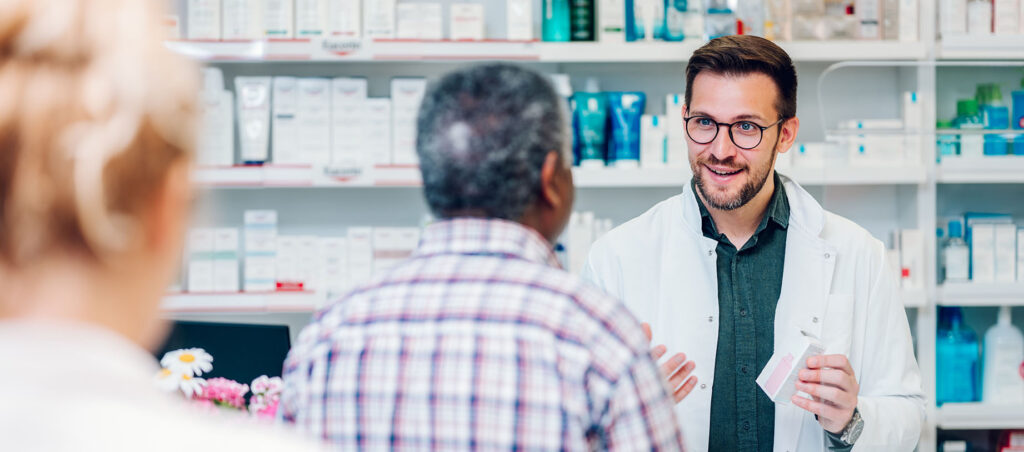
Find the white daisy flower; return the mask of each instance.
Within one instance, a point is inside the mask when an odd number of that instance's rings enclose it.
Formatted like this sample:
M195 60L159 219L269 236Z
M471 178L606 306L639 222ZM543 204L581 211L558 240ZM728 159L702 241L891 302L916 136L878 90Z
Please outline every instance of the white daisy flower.
M205 383L204 379L184 374L180 376L179 383L179 388L186 397L187 398L191 398L202 394Z
M200 376L205 372L210 372L213 367L212 365L213 357L204 350L200 348L190 348L177 350L166 353L160 362L161 366L170 370L175 373L179 373L191 376Z
M182 375L173 373L170 369L164 368L155 376L155 385L161 390L165 392L171 392L179 389L179 383Z

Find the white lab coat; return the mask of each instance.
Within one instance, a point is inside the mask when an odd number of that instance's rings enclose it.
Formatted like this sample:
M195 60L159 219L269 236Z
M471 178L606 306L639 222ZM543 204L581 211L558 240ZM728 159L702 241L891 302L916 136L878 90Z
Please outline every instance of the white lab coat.
M883 244L853 222L826 211L799 184L782 177L791 210L787 236L782 288L774 320L775 348L803 330L821 337L827 352L847 355L860 384L858 408L866 424L854 450L911 451L918 442L925 416L920 371L913 352L910 329L893 272L888 267ZM718 334L716 241L703 236L701 218L692 188L688 185L681 194L660 203L642 215L611 231L593 245L583 276L625 302L640 321L651 323L655 344L666 344L670 355L681 351L696 364L697 387L675 409L689 450L708 450L710 413ZM793 405L777 404L776 408L774 450L790 452L825 451L827 439L815 416Z

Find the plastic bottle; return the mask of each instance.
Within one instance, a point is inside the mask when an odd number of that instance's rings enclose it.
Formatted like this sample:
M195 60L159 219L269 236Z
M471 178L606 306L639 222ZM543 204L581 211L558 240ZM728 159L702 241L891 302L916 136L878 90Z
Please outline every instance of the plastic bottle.
M936 400L938 405L951 402L972 402L977 400L979 351L976 334L963 324L962 313L960 307L940 307L940 319L936 347L937 358L936 365Z
M957 128L967 130L981 130L985 127L979 114L978 101L975 99L962 99L957 102L957 108L958 114L953 124ZM979 134L962 134L960 137L960 155L964 157L977 158L984 156L984 145L983 136Z
M945 282L967 282L969 275L969 250L963 238L962 229L962 225L959 220L953 220L948 223L949 238L943 250L943 259L945 271Z
M543 8L542 33L543 41L550 42L566 42L571 40L570 13L570 4L569 0L545 0L541 3Z
M986 332L984 346L983 402L997 404L1024 404L1024 379L1020 373L1021 366L1024 361L1024 335L1011 323L1011 311L1009 306L1001 306L999 312L998 323Z

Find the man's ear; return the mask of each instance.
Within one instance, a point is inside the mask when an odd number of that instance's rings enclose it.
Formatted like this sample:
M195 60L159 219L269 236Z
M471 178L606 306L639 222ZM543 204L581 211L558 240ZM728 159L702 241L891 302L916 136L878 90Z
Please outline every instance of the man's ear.
M799 128L800 122L796 116L787 120L779 126L780 132L779 144L777 148L778 153L785 153L792 147L795 142Z
M562 184L570 183L562 178L562 171L565 171L564 164L558 151L552 150L547 154L543 165L541 169L540 180L540 200L551 207L557 207L568 201L562 194L564 192Z

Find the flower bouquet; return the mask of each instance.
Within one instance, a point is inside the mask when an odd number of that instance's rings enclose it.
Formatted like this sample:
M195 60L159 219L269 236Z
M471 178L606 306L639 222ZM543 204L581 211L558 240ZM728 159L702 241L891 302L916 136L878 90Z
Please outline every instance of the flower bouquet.
M250 386L225 378L204 379L200 376L213 370L213 357L200 347L167 352L160 361L162 369L156 376L156 383L159 388L168 392L180 392L184 397L210 409L222 409L245 412L258 419L272 420L276 415L283 383L280 377L269 377L265 375L256 378ZM252 389L252 395L246 404L246 394Z

